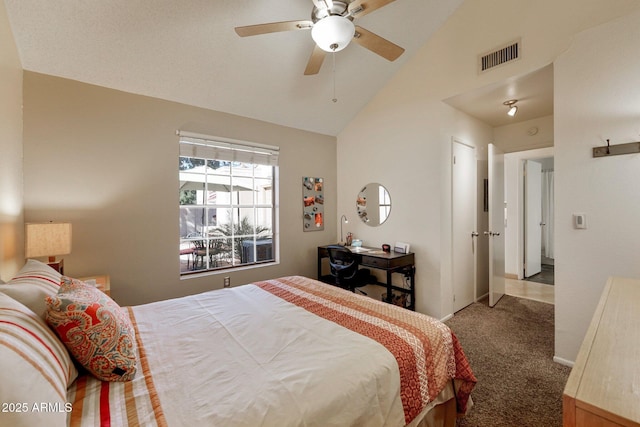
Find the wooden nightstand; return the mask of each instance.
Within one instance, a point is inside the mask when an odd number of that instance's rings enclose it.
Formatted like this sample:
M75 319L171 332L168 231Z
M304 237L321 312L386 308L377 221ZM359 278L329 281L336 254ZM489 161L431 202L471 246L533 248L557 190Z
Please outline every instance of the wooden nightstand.
M110 297L110 275L98 275L96 276L89 276L78 278L84 282L91 281L95 281L96 287Z

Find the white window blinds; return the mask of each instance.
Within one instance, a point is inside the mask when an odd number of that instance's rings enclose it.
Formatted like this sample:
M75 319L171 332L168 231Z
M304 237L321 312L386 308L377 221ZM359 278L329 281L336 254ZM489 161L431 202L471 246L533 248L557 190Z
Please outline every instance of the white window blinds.
M177 131L180 138L180 157L191 157L265 165L272 166L278 166L278 161L279 147L247 142L229 140L181 131Z

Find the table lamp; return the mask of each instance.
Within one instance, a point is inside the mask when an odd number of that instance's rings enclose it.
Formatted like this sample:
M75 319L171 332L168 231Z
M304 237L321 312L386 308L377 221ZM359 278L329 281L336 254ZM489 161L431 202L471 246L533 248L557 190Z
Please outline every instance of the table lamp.
M347 218L344 214L341 216L340 223L340 230L341 232L340 243L344 243L343 234L343 228L342 230L343 222L348 224L348 220Z
M46 223L25 223L25 255L27 258L48 257L48 265L64 275L63 259L56 261L56 256L69 254L71 253L72 231L71 223L59 223L50 222Z

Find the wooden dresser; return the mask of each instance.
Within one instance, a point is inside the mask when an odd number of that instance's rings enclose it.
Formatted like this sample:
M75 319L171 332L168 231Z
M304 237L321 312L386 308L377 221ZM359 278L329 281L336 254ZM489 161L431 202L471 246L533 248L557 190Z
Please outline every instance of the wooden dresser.
M564 427L583 426L596 426L600 427L629 426L640 427L640 280L614 277L608 280L566 385L563 397L563 423Z

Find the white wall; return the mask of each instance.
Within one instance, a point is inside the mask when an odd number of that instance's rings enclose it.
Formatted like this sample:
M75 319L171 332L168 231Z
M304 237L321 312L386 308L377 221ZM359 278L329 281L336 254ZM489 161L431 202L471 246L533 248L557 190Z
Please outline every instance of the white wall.
M22 266L24 259L23 253L24 227L23 215L22 142L22 68L8 20L4 3L0 1L0 279L8 280Z
M556 357L566 360L574 360L607 278L612 275L640 278L640 238L640 153L606 158L592 158L592 147L606 145L606 138L615 144L638 141L640 136L640 56L637 51L640 44L640 12L636 11L622 18L589 30L577 36L571 48L555 61L555 171L556 193ZM577 230L572 228L572 213L587 214L587 230Z
M450 152L451 138L455 137L478 147L478 160L486 159L486 145L493 140L493 129L443 104L443 99L536 70L553 62L554 58L569 47L574 33L621 15L640 6L635 0L568 0L561 2L546 0L532 2L525 0L474 0L463 3L443 26L391 80L338 136L338 214L353 215L355 197L360 187L368 182L380 182L390 190L393 206L389 221L379 228L369 228L361 224L350 224L352 231L367 244L375 246L397 240L408 240L416 254L416 305L418 310L442 319L453 312L451 272L453 260L451 252L451 181ZM476 67L477 55L518 37L523 41L523 57L517 61L478 76Z
M534 150L553 146L554 140L554 119L553 115L549 115L517 123L494 128L494 144L500 148L506 153Z
M285 275L300 274L316 277L316 246L331 243L336 233L336 138L280 126L245 118L44 75L27 72L24 77L24 129L25 219L29 221L64 220L73 223L73 246L71 255L65 256L65 273L74 276L110 274L112 294L119 303L129 305L174 297L222 287L222 276L230 275L232 286ZM280 264L179 280L178 144L177 129L216 136L280 146L279 187L280 231ZM326 223L324 231L302 232L302 180L304 176L324 177Z
M379 247L382 243L409 242L416 258L416 310L439 317L452 312L452 292L450 288L441 289L441 276L446 276L450 282L450 265L442 266L442 252L450 252L450 236L446 233L443 240L442 230L450 226L450 191L444 191L443 186L450 188L451 136L477 147L481 159L486 157L486 145L491 137L491 128L438 101L425 100L415 104L407 104L397 108L387 96L377 105L371 122L360 127L359 120L354 121L349 129L341 134L338 146L338 178L339 186L338 215L345 214L350 220L344 231L352 231L356 237L363 239L365 245ZM389 219L380 227L369 227L358 220L356 213L356 197L361 187L370 182L379 182L387 188L391 197L392 207ZM442 301L446 301L446 309L441 308ZM387 109L387 103L393 107ZM389 113L394 117L385 117Z

